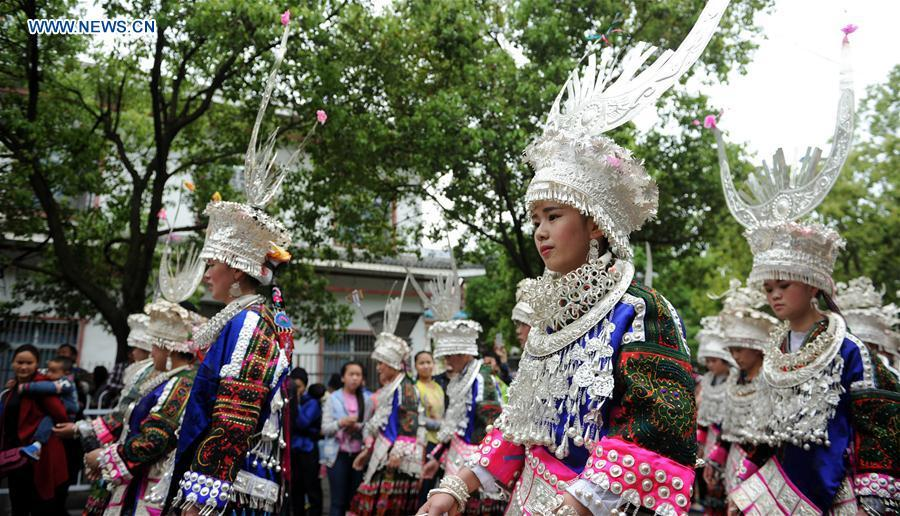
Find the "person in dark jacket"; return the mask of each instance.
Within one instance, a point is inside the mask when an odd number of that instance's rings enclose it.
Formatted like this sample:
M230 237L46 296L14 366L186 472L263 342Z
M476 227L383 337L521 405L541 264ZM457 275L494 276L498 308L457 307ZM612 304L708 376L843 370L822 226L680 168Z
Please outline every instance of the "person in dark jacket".
M320 400L324 393L324 387L318 384L311 386L307 393L308 375L304 368L293 368L288 378L292 385L290 405L292 422L291 433L291 496L294 516L322 516L323 498L321 483L319 477L319 462L318 441L321 437L322 406Z

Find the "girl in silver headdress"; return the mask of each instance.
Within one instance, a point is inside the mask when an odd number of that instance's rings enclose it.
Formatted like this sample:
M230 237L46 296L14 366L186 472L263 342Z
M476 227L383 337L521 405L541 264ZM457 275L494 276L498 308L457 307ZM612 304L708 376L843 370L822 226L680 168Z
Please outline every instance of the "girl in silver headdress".
M704 317L701 321L702 328L697 335L698 345L697 360L705 365L707 372L701 377L697 391L698 416L697 414L699 456L705 459L712 450L721 434L722 417L725 410L728 378L736 373L737 365L725 346L719 317ZM711 468L704 470L703 478L706 487L694 493L704 506L705 514L724 514L725 504L725 495L720 472Z
M198 331L194 339L197 346L208 349L196 375L179 437L170 505L181 509L183 514L219 514L232 510L247 515L280 511L290 466L285 436L287 423L283 415L286 391L284 385L292 347L292 326L283 309L281 292L272 287L272 305L256 292L259 287L272 285L275 269L291 257L285 249L290 243L288 231L282 223L264 212L264 208L276 195L290 167L295 161L303 145L285 162L278 162L275 154L276 136L274 132L258 149L257 138L277 77L277 72L285 53L289 32L290 12L280 16L284 29L273 69L269 75L245 157L244 176L245 203L215 201L208 204L205 213L209 218L205 242L200 255L208 264L204 279L211 297L227 305Z
M367 471L353 499L348 514L361 516L388 515L404 516L414 512L417 506L419 491L419 483L425 451L425 430L421 406L415 384L406 371L410 352L408 342L394 334L399 319L403 294L398 298L388 300L385 307L382 331L378 334L372 356L376 362L381 387L375 395L375 411L364 427L365 447L353 462L354 469Z
M726 493L730 491L756 471L771 456L771 449L765 445L764 428L767 414L770 409L762 376L763 350L770 331L777 321L761 310L766 301L758 290L741 286L739 280L733 280L730 289L724 296L724 307L718 318L724 346L732 355L739 371L726 379L720 413L721 432L708 438L704 479L720 478Z
M786 164L782 150L775 153L773 166L749 178L751 196L737 191L730 173L720 131L714 129L718 142L723 185L729 208L743 226L754 257L748 284L763 290L774 313L783 322L774 329L765 348L762 370L770 406L764 430L766 442L775 448L773 456L729 495L738 510L751 514L856 514L857 506L852 487L852 466L849 455L854 438L854 420L871 413L867 403L856 403L858 396L877 387L868 350L848 329L833 300L835 289L832 272L839 251L845 244L836 231L820 224L797 222L820 203L838 178L851 147L853 124L853 92L847 56L848 41L845 36L840 99L832 148L820 168L821 150L808 151L801 166L792 170Z
M508 515L553 514L605 514L630 507L662 514L687 514L696 458L696 425L690 357L679 315L662 295L633 281L635 271L628 237L657 212L658 190L639 160L603 133L631 119L639 108L653 103L691 66L712 36L728 2L712 0L703 10L697 23L678 50L664 52L660 59L633 76L651 54L643 43L622 59L623 71L613 82L611 75L617 59L608 46L598 56L591 52L584 67L575 70L553 105L542 133L525 152L536 173L525 196L534 226L534 241L548 271L527 288L522 298L534 312L518 375L509 389L509 401L468 464L459 474L446 476L419 513L456 515L475 489L510 492Z

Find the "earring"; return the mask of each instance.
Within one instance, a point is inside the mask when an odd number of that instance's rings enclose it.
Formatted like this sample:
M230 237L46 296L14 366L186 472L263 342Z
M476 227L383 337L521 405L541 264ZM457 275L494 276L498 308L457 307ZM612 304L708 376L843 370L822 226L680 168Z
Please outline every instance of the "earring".
M599 242L595 239L591 239L590 244L588 256L588 263L593 262L599 259Z
M235 281L231 285L229 289L229 294L233 297L240 297L242 293L239 282Z

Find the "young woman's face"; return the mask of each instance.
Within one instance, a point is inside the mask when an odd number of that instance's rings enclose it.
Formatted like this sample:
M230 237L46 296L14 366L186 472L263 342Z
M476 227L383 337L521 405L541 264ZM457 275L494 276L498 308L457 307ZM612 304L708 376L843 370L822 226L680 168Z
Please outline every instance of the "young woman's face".
M169 353L166 349L162 347L157 345L153 345L152 348L151 355L154 366L155 369L159 371L166 371L167 367L167 361Z
M141 348L133 347L131 350L131 355L134 362L139 362L145 360L149 357L149 352Z
M392 381L396 377L399 372L398 370L393 368L387 364L378 360L376 363L376 370L378 374L379 378L380 385L385 385Z
M520 345L523 346L526 344L529 332L530 332L531 326L527 324L519 322L516 322L516 337Z
M346 367L342 378L343 386L351 391L355 391L362 383L363 375L361 367L355 364L351 364Z
M211 297L217 301L224 302L232 297L229 292L231 285L237 280L236 275L236 271L225 264L225 263L213 260L207 260L208 267L202 279L209 289Z
M811 310L811 302L818 293L818 289L797 281L777 280L767 280L763 283L768 302L774 313L779 319L790 321L801 318Z
M763 357L762 352L751 348L733 347L729 348L732 355L741 371L750 371L762 364Z
M469 355L458 354L454 354L445 356L444 359L447 370L457 374L463 370L471 358Z
M33 377L37 370L38 364L38 358L30 351L22 351L13 357L13 369L16 379L20 384L28 381Z
M586 263L591 239L601 238L603 234L590 219L585 217L575 208L551 201L541 201L534 204L531 215L534 228L534 241L547 269L563 274L574 270Z
M719 358L713 357L707 357L705 360L706 368L715 375L719 376L727 374L729 372L729 368L728 363L723 360Z
M434 364L433 357L428 353L422 353L416 358L415 365L417 373L419 379L425 380L430 379L433 375Z
M306 391L307 387L303 380L298 378L293 378L293 382L296 392L298 396L302 396Z

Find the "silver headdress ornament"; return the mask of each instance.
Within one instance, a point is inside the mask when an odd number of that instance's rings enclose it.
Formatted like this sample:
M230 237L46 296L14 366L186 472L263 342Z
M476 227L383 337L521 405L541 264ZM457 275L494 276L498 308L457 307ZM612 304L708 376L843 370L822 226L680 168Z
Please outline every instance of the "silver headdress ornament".
M788 167L782 148L775 152L771 167L764 162L763 167L750 175L746 182L747 191L741 191L735 187L728 163L722 133L717 127L712 127L717 143L723 189L728 207L738 222L746 228L745 234L753 254L753 266L748 282L758 286L767 279L779 279L803 282L834 295L834 283L831 276L838 252L845 244L837 232L820 224L802 224L795 221L813 211L822 201L835 183L851 149L854 118L854 104L848 42L845 37L842 52L842 62L840 76L840 96L831 151L820 168L822 150L809 148L797 167Z
M900 335L892 329L900 322L900 308L893 304L883 305L883 298L884 290L878 291L870 279L866 277L860 277L845 283L841 282L837 283L837 294L835 302L841 307L842 313L851 332L864 342L876 345L887 351L896 353Z
M164 251L160 266L159 283L162 299L158 299L146 306L144 311L150 317L146 329L151 344L158 345L172 351L192 353L197 351L190 339L196 327L205 322L205 318L194 312L186 309L179 304L189 298L194 292L202 279L204 264L196 248L190 247L173 251L169 246Z
M267 80L245 157L243 174L246 203L216 201L209 203L204 213L209 216L206 242L201 254L202 258L220 261L255 278L264 284L270 284L273 278L272 270L266 264L268 254L274 249L288 247L291 242L288 231L282 223L264 212L264 208L277 194L288 172L297 160L316 124L312 128L297 150L284 162L278 162L275 146L278 129L273 131L262 146L257 148L258 134L278 76L278 71L284 57L290 29L288 12L281 17L284 28L280 45L274 52L275 62ZM320 124L325 122L324 111L317 114Z
M429 282L428 287L431 293L430 297L425 294L414 277L410 275L413 286L425 307L431 310L436 321L428 330L428 337L434 341L434 357L438 358L449 355L462 354L478 356L478 349L477 340L482 328L480 324L475 321L455 318L462 308L462 285L459 277L455 260L451 249L450 255L451 261L451 273L441 275Z
M779 320L759 310L768 303L760 290L746 286L742 286L740 281L732 278L729 290L718 296L709 295L714 299L723 299L723 310L719 313L719 317L725 348L737 347L754 349L764 351L771 332L777 324Z
M407 276L399 297L395 298L388 297L385 304L382 329L377 335L372 356L374 360L383 362L395 369L402 371L409 357L410 347L406 340L394 334L401 314L403 301L409 277Z
M720 319L716 316L708 316L701 319L701 329L696 335L699 345L697 356L698 361L707 358L717 358L723 360L732 367L738 367L725 345L725 339Z
M151 339L147 332L147 327L149 323L149 316L142 313L135 313L128 316L127 320L130 330L127 339L128 346L137 348L148 352L151 351L152 345Z
M531 326L533 320L534 312L533 308L523 300L524 291L535 281L533 279L527 278L522 280L517 285L516 298L516 304L513 309L511 317L514 322L525 324Z
M600 50L598 64L596 45L590 45L586 54L587 64L573 71L552 105L541 134L525 150L526 159L536 171L526 194L528 208L538 201L553 201L574 207L594 220L604 232L616 256L627 260L633 257L628 236L655 215L658 207L658 189L640 161L603 134L630 121L644 108L655 103L697 60L714 34L728 4L729 0L709 0L695 25L676 51L666 50L642 71L638 71L658 49L654 46L641 42L627 52L619 63L611 46Z

